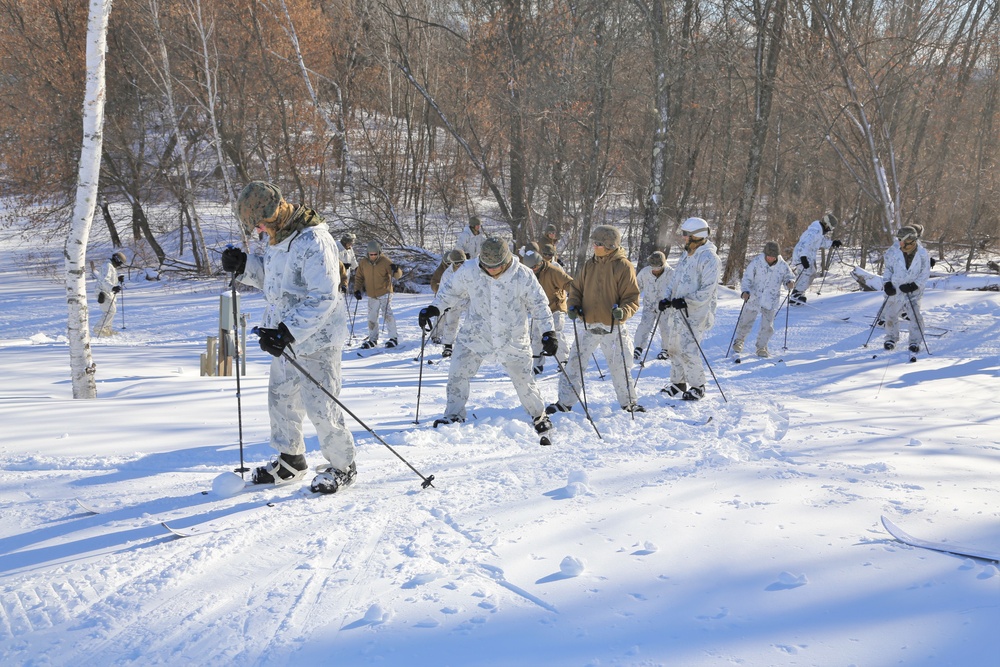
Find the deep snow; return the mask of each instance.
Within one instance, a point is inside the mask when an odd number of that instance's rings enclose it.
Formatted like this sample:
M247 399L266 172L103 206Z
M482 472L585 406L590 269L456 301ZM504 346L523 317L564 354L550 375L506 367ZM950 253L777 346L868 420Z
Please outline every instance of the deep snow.
M127 282L124 332L93 342L99 400L71 400L63 285L36 274L9 242L0 247L0 425L0 663L7 665L897 665L995 665L1000 647L1000 575L995 564L904 546L888 536L878 519L884 513L913 535L1000 550L998 437L998 292L964 291L988 277L935 277L923 303L932 353L909 365L906 352L882 353L880 331L862 348L882 294L847 291L848 281L834 281L791 314L785 352L783 312L768 361L750 357L740 366L723 359L741 302L732 290L722 289L718 317L704 347L729 401L711 384L706 399L692 404L662 398L668 363L649 360L637 390L649 412L632 417L618 410L612 389L590 362L587 389L600 440L580 410L555 416L555 444L542 449L501 368L488 363L473 386L469 423L434 429L429 424L443 409L448 361L424 366L417 418L419 333L415 318L427 295L396 295L401 347L360 358L352 347L344 352L344 403L424 475L435 475L434 489L420 490L420 480L359 424L350 422L359 446L357 483L341 495L310 498L303 485L257 489L224 499L210 493L213 478L239 464L235 378L198 377L199 355L216 324L223 280ZM251 345L241 391L245 457L251 467L270 458L266 394L268 356ZM183 526L223 517L233 529L180 540L159 524ZM546 401L555 399L557 376L551 361L540 381ZM261 296L247 293L242 302L253 323L261 311ZM314 436L309 437L309 463L321 463ZM76 498L103 513L88 514Z

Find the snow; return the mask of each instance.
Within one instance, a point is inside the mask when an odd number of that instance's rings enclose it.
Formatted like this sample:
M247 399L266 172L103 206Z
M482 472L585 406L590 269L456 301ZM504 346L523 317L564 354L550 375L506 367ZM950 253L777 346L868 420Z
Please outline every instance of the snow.
M485 364L473 387L467 424L430 428L442 411L448 367L431 345L418 392L419 311L427 295L396 295L401 347L360 357L345 350L343 403L423 475L434 475L434 488L421 490L420 479L362 426L349 419L359 446L357 483L340 494L313 498L302 484L244 490L214 488L240 464L235 377L199 377L199 358L207 336L216 334L223 280L126 282L125 328L112 338L93 340L98 400L71 399L63 286L37 274L10 243L0 245L0 424L0 663L7 665L890 665L995 665L1000 608L996 564L902 545L881 528L883 513L912 535L1000 551L997 375L1000 293L963 289L990 280L984 276L934 278L923 302L932 353L910 365L905 352L882 353L880 331L862 348L883 295L829 282L791 315L785 352L783 312L768 361L748 355L739 366L724 358L741 301L723 288L716 323L703 344L729 402L712 383L705 399L691 404L662 397L670 362L648 360L637 390L648 412L632 416L617 409L613 388L589 366L587 391L600 440L580 409L554 415L553 446L542 448L499 365ZM269 460L266 388L269 357L251 345L241 394L244 458L249 467ZM546 400L555 400L557 375L550 362L539 382ZM177 538L160 526L189 527L216 521L193 538ZM241 304L255 323L263 308L259 294L247 293ZM309 426L309 464L323 462Z

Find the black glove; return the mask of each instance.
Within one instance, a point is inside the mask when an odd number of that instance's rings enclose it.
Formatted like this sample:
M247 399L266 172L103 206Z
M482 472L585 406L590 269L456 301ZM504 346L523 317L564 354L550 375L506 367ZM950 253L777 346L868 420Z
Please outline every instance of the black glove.
M361 300L362 298L362 293L359 289L354 292L354 296L356 300Z
M931 257L929 261L930 261L930 267L933 268L934 268L937 261L936 258Z
M440 310L435 306L431 305L421 309L418 316L418 324L423 331L430 332L433 328L431 318L440 317Z
M102 304L106 301L107 297L105 293L105 292L102 291L98 293L97 300L99 304Z
M917 284L913 282L911 282L900 285L899 290L907 294L914 292L918 290Z
M556 333L553 331L548 331L543 333L541 338L542 350L542 355L547 356L555 356L558 349L558 339Z
M663 298L658 303L658 309L662 312L671 307L671 299Z
M832 241L831 247L834 249L838 248L842 246L842 241L840 240L836 240L836 239Z
M807 257L801 255L800 259L800 263L804 270L805 269L809 269L810 267L810 263Z
M124 281L124 276L120 276L122 275L118 276L118 281L119 283L123 283Z
M246 267L247 255L244 251L236 247L228 247L221 253L221 264L224 271L234 273L238 275L244 273Z
M391 263L390 267L392 272L395 273L399 268L397 264L393 263Z
M616 321L620 321L624 319L625 315L624 310L617 306L612 309L612 318Z
M292 336L284 323L279 323L278 328L266 328L258 327L254 329L259 336L259 344L261 349L275 357L280 357L287 346L294 342L294 337Z
M112 287L112 294L116 294L121 292L122 288L120 285L116 285Z
M574 306L570 307L568 311L568 316L570 320L575 320L582 315L582 310L580 306Z
M886 282L883 287L884 292L888 296L894 296L897 292L895 286L890 282Z
M671 301L671 305L674 309L683 310L687 310L687 304L685 298L676 298Z
M347 294L348 288L346 282L341 282L339 285L339 289L343 294Z

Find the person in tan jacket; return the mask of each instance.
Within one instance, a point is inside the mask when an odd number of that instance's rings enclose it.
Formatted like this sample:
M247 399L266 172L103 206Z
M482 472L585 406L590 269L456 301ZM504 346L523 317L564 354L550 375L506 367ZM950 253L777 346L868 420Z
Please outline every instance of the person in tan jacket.
M563 331L567 309L567 289L573 280L560 265L548 262L538 252L529 249L525 252L522 263L532 270L547 297L554 324L554 330L558 339L559 351L555 356L558 361L565 364L568 358L568 346L564 341ZM533 370L536 375L543 371L545 357L542 353L541 335L543 331L539 328L542 323L532 320L532 346Z
M621 234L615 227L608 225L595 226L591 236L595 255L587 260L569 287L567 301L569 318L573 321L582 320L583 324L576 332L576 340L569 354L568 372L560 377L558 401L547 407L547 412L569 411L582 393L582 360L589 359L597 347L601 348L608 366L619 403L624 410L631 412L645 412L644 408L636 402L634 386L630 371L633 364L632 351L632 338L623 323L638 312L640 304L640 292L634 267L621 247Z
M393 289L393 279L402 278L402 269L382 253L380 242L372 240L368 243L366 257L360 260L355 274L355 298L360 301L363 293L368 295L368 319L369 335L361 347L367 349L375 347L378 343L380 314L384 314L384 322L388 337L385 348L394 348L398 344L396 324L391 304Z

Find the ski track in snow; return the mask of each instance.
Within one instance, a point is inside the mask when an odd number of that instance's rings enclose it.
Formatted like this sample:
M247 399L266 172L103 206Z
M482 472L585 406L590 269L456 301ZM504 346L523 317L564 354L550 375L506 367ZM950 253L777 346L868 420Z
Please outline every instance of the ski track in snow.
M232 379L195 377L183 369L203 348L205 322L217 312L217 289L172 282L136 286L129 294L129 329L110 341L96 340L101 399L83 406L65 398L65 383L4 390L0 410L14 437L48 444L49 448L0 447L0 661L4 664L115 664L282 665L339 659L349 664L523 664L526 656L556 664L723 664L876 664L902 644L922 658L952 654L963 664L979 664L967 640L993 636L996 568L913 551L887 538L876 523L881 512L929 517L940 510L971 518L998 495L992 484L964 473L970 448L996 473L995 412L933 409L942 401L935 383L950 380L987 395L995 386L999 300L989 295L953 291L925 296L925 319L951 326L914 365L881 351L880 329L863 350L879 295L833 295L789 316L789 350L782 350L784 315L777 319L771 359L733 364L722 358L738 312L737 297L724 289L717 323L704 342L728 402L709 376L707 397L699 402L670 401L661 392L670 364L648 361L637 391L648 412L633 417L619 410L610 382L587 370L587 395L600 440L580 408L554 415L553 447L542 447L501 368L488 362L474 381L467 424L430 428L443 409L448 362L425 366L416 425L416 312L429 298L399 294L396 305L402 347L360 357L345 349L343 401L363 407L364 420L425 475L435 474L435 488L420 490L420 480L357 424L359 483L333 497L308 497L299 485L247 491L226 500L200 494L234 460ZM0 352L13 378L32 378L35 367L63 369L65 355L51 301L28 299L19 331L3 334ZM254 466L271 456L267 441L266 360L254 352L243 388L247 465ZM178 540L158 525L230 516L231 530ZM954 608L908 596L945 583L957 590ZM551 364L538 379L544 396L553 397L559 376ZM904 631L911 617L894 618L915 603L931 621ZM838 588L846 570L852 572L857 603L849 606ZM198 403L195 422L178 429L176 411ZM801 595L839 620L828 630ZM136 440L114 448L103 443L114 431ZM77 495L102 511L90 516L72 501ZM884 648L887 627L908 638ZM307 441L310 464L320 463L314 436ZM31 362L3 351L23 348L28 340ZM888 573L910 587L884 588ZM249 294L243 309L259 311L259 298ZM425 355L438 362L439 347L428 345ZM455 662L437 651L456 646Z

